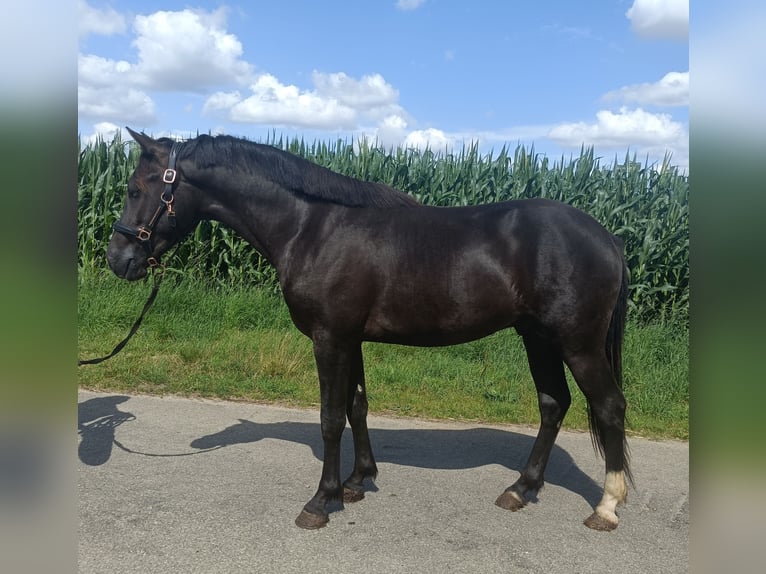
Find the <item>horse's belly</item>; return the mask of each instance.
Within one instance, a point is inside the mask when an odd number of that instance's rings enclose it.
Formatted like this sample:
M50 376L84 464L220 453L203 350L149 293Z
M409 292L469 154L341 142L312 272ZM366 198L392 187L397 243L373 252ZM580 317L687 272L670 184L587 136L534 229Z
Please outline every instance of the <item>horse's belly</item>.
M500 305L496 302L490 305L458 307L431 302L430 304L416 305L399 304L373 310L366 323L364 331L364 339L372 341L417 346L443 346L463 343L481 338L513 325L519 316L507 305Z
M365 335L364 340L374 342L386 343L410 346L425 347L450 346L469 342L482 338L510 325L506 325L490 329L484 329L471 331L451 332L438 331L430 332L402 332L386 331L372 332Z

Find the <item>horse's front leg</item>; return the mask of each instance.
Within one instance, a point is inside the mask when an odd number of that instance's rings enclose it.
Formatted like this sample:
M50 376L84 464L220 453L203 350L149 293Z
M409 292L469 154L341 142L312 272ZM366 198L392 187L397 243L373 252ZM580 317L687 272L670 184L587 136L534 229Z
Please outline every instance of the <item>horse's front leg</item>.
M354 367L354 345L343 342L328 334L323 333L313 338L315 358L320 382L321 406L321 429L324 446L323 469L317 492L304 508L295 521L297 526L308 529L316 529L324 526L330 521L326 508L328 502L343 499L343 489L340 479L340 448L341 436L345 426L347 391Z
M364 498L364 480L369 477L374 479L378 472L372 451L367 424L368 403L366 393L361 343L355 350L351 358L352 371L347 390L347 417L352 429L355 455L353 472L343 484L344 503L356 502Z

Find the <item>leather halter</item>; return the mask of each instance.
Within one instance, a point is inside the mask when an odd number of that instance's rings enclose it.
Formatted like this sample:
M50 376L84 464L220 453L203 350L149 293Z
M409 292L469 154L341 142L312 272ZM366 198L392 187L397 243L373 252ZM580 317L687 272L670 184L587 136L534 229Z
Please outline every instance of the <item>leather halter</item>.
M183 144L179 142L174 142L169 155L168 168L164 171L162 179L165 186L160 198L160 203L150 220L147 224L134 227L126 225L119 221L113 222L113 230L131 239L136 239L146 252L148 265L153 268L160 264L152 254L151 236L161 216L166 212L171 226L175 227L176 221L175 212L173 208L174 198L173 190L177 177L175 166L178 153Z

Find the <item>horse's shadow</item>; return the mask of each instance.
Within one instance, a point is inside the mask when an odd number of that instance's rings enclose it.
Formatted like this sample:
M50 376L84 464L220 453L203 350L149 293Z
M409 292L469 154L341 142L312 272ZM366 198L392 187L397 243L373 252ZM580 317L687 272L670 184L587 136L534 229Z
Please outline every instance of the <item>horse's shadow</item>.
M135 416L131 413L119 410L116 406L128 400L129 396L119 395L110 395L108 396L98 397L78 403L78 433L81 437L78 452L79 459L85 464L91 466L99 466L108 461L111 455L115 437L115 429L125 422L135 420Z
M369 432L376 460L380 463L444 470L467 469L496 464L518 472L523 468L534 441L534 437L513 431L479 427L465 430L435 429L407 429L399 430L372 428ZM87 400L78 404L78 431L81 437L78 453L82 463L92 466L104 464L110 458L115 439L115 430L120 424L137 419L132 413L119 410L117 406L128 400L128 396L112 395ZM239 418L239 422L220 431L194 439L190 444L196 454L237 444L254 443L264 439L276 439L308 446L317 460L322 460L323 448L319 423L280 422L276 423L260 423ZM545 473L546 483L557 485L580 495L594 507L601 498L601 488L592 478L580 470L566 450L554 445ZM343 435L343 452L344 472L349 472L353 456L350 428ZM166 454L153 456L182 456Z
M534 443L534 437L508 430L480 427L463 430L435 429L412 429L396 430L370 428L369 433L377 462L422 468L449 470L477 468L486 465L497 464L519 472L523 467ZM212 449L238 444L251 443L266 439L277 439L308 446L317 459L322 460L323 450L319 423L298 423L294 422L260 423L239 418L239 422L221 431L192 440L190 447L198 449ZM579 469L568 452L555 444L545 471L546 483L558 485L580 495L594 507L601 498L601 487L589 476ZM342 457L346 471L350 471L353 454L350 429L343 433L343 448Z

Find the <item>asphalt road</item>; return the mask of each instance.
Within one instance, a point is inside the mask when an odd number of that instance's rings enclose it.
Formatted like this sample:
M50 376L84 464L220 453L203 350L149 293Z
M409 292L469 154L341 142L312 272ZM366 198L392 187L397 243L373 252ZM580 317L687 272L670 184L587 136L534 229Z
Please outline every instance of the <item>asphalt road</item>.
M620 527L609 533L591 531L582 524L600 498L604 467L585 433L561 432L546 471L547 486L521 512L511 513L494 506L494 499L518 477L537 430L521 427L369 417L370 434L380 474L362 502L332 508L329 526L316 531L299 530L292 522L316 489L321 469L321 442L318 412L244 403L79 392L79 519L79 571L83 573L378 573L546 573L673 573L689 571L688 443L630 439L636 488L629 491L627 506L619 507ZM351 432L344 432L344 478L352 465Z

